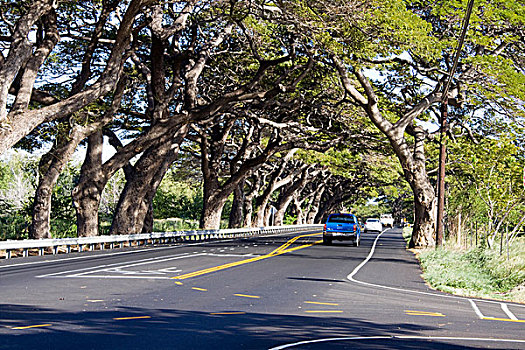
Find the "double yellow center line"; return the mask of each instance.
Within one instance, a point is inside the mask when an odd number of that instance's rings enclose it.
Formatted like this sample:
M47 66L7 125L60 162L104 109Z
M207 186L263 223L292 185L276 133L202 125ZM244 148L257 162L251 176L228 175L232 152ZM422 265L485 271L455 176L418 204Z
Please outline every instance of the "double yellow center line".
M319 235L323 233L319 233L300 235L293 238L289 240L278 248L268 254L243 260L221 265L185 274L173 277L171 279L182 280L199 276L210 273L254 262L266 259L283 254L301 249L306 248L319 243L323 241L321 240L316 241L310 244L301 245L293 248L288 247L300 238Z

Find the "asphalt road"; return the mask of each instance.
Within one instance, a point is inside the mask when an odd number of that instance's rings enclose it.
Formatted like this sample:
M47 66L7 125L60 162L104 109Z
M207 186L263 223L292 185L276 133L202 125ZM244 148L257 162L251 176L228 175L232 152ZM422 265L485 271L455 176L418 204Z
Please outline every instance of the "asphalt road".
M430 290L420 278L420 270L412 254L405 250L400 230L396 229L379 234L364 234L359 248L342 242L323 247L320 234L299 234L224 241L27 258L0 261L0 349L326 349L475 349L480 348L525 349L525 305L455 297Z

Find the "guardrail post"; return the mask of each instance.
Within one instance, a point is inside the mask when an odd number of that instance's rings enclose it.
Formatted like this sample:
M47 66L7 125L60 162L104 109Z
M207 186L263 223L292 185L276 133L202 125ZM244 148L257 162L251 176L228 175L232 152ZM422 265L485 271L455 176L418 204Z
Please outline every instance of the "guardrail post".
M66 248L68 254L71 253L71 245L67 245Z
M57 255L58 253L58 247L60 246L54 246L52 247L53 255Z
M28 257L28 248L24 248L23 251L23 257Z
M11 250L6 250L6 259L10 259L11 257Z
M42 248L39 248L39 256L43 256L44 254L44 248L40 247Z

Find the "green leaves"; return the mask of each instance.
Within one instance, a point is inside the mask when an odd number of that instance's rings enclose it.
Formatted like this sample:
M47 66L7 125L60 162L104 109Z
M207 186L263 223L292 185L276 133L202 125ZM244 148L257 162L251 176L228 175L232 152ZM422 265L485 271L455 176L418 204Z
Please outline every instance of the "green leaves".
M367 46L369 50L367 50L368 59L376 56L389 57L393 55L399 55L406 51L410 51L415 55L427 60L432 60L439 56L441 47L437 39L430 35L432 30L431 24L425 21L415 13L407 9L405 2L401 0L392 0L388 1L371 1L370 11L366 13L361 25L368 34Z

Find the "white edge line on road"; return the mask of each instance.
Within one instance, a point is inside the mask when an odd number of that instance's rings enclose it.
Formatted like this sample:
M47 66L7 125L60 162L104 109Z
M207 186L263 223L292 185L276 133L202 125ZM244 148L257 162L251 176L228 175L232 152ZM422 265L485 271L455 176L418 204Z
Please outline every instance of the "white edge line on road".
M382 340L380 339L389 340L403 339L412 340L451 340L474 341L495 342L518 343L525 343L525 340L521 339L507 339L485 338L452 337L437 337L415 336L371 336L367 337L364 336L360 337L346 337L328 338L311 340L281 345L276 347L271 348L268 350L280 350L302 345L325 342L340 341L349 340L353 341L360 340Z
M371 259L373 255L378 241L382 234L391 229L386 229L379 234L375 239L369 254L366 259L354 269L346 278L352 282L370 287L374 287L384 289L392 290L405 293L406 292L444 298L460 300L469 300L467 301L475 300L481 302L496 304L502 303L499 301L471 298L459 296L426 292L407 289L388 286L365 282L354 279L354 277L365 264ZM517 307L525 308L525 305L512 303L510 304Z
M473 309L477 315L480 319L484 319L485 317L480 310L474 301L475 300L468 299Z
M500 302L501 308L507 315L510 319L517 321L518 319L509 309L507 304L502 302L501 304Z

